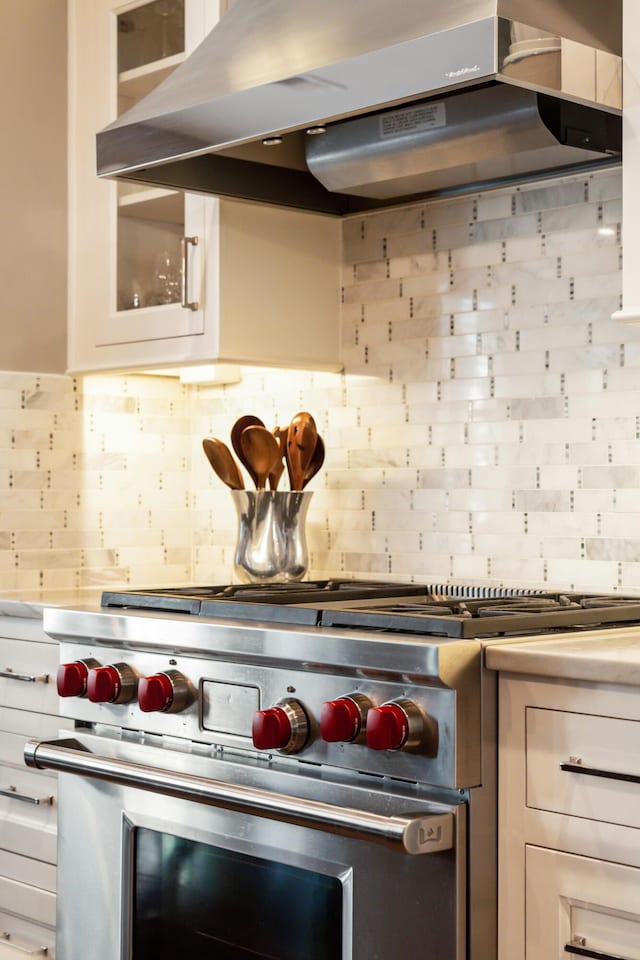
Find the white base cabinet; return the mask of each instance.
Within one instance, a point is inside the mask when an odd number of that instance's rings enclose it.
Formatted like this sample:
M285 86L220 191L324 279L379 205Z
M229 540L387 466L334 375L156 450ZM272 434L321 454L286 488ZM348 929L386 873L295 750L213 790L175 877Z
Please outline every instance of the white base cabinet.
M55 678L58 660L58 645L43 633L40 620L5 616L0 619L0 959L18 960L26 956L55 956L57 791L56 775L47 771L38 772L26 768L23 758L24 743L29 739L56 738L61 730L72 728L74 723L58 717Z
M609 960L640 960L640 696L637 688L500 675L499 690L499 960L568 960L573 956Z
M600 954L603 960L622 957L626 960L640 960L640 869L527 845L525 858L526 880L526 960L547 960Z

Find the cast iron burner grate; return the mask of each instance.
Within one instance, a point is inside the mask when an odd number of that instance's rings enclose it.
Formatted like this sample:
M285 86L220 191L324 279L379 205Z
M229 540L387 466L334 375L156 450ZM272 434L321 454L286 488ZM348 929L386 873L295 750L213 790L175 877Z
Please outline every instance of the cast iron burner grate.
M362 580L333 579L279 584L251 584L149 589L130 591L104 592L102 607L188 614L218 620L231 619L249 622L403 633L465 639L595 628L640 621L640 598L529 591L518 589L469 586L426 585Z
M341 601L390 596L423 595L428 588L423 585L334 578L326 580L265 584L245 584L163 588L148 588L130 591L105 591L102 595L102 606L154 611L185 613L198 616L214 617L218 616L237 619L265 620L264 604L274 607L268 619L283 622L316 623L317 613L312 609L296 614L280 610L279 614L274 611L289 605L313 605L328 599Z
M407 633L463 639L554 633L570 630L594 629L640 622L640 598L601 597L569 594L549 595L544 596L484 600L448 600L435 604L427 599L423 602L397 600L356 603L349 609L335 605L328 605L322 612L320 621L323 626L388 632Z

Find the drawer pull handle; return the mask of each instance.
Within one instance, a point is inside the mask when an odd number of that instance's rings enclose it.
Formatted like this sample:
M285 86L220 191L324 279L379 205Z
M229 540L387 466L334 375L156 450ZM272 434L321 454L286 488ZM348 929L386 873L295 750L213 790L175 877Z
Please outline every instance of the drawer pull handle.
M45 957L49 955L48 947L44 946L29 946L14 940L12 934L3 930L0 934L0 942L5 942L7 946L29 956L39 957Z
M11 667L6 667L4 671L0 671L0 678L11 679L24 682L36 683L40 682L44 683L48 683L49 679L49 674L44 674L39 676L16 673Z
M200 239L196 236L185 236L181 239L182 275L182 283L181 304L183 308L195 311L199 310L199 301L189 301L189 293L190 277L189 266L190 260L188 246L197 246Z
M566 953L586 958L590 960L630 960L622 956L589 949L586 945L586 941L582 938L576 938L576 942L569 943L565 945L564 950Z
M54 799L52 796L36 797L25 794L19 793L14 785L10 785L6 788L0 788L0 796L14 799L36 805L51 805Z
M571 760L560 764L560 769L565 772L577 773L581 775L640 784L640 776L632 774L604 770L585 766L580 762L575 762L573 758Z

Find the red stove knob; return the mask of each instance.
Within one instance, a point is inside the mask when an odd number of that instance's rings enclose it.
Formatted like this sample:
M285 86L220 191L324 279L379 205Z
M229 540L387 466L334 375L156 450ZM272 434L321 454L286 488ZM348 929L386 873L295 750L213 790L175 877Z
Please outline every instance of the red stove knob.
M436 757L438 750L438 725L436 720L425 713L410 699L401 698L371 709L367 715L366 737L368 746L375 750L409 750L418 751L430 757Z
M367 739L367 745L373 750L396 750L401 748L407 740L409 729L408 717L402 708L397 703L390 703L372 709L368 714L366 735Z
M252 729L252 738L254 746L259 750L281 749L287 745L291 735L291 725L287 713L279 707L272 708L256 711L253 718Z
M125 703L134 699L137 685L137 678L133 670L124 662L111 665L93 668L89 671L87 679L87 695L89 700L95 703Z
M58 695L61 697L82 697L86 696L87 688L87 678L90 669L99 666L98 661L89 658L68 663L60 664L57 671L56 682Z
M358 693L354 693L326 702L322 705L320 717L320 729L322 738L327 742L352 742L356 740L364 729L365 722L371 703L368 698Z
M138 683L138 706L142 712L157 712L176 713L188 706L190 701L188 680L179 672L174 670L170 670L150 676L141 678Z
M307 740L309 732L309 724L306 714L298 700L286 699L267 709L258 710L254 714L252 726L252 738L255 748L259 750L271 750L276 749L284 753L295 753L302 749Z

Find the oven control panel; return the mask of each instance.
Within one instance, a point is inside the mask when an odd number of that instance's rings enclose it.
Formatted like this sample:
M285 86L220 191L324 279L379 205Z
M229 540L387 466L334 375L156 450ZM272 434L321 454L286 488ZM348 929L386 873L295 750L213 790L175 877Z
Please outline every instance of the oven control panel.
M91 650L65 641L61 645L63 660L56 675L61 714L78 720L251 751L266 756L277 754L311 762L451 787L467 788L480 784L480 728L479 703L467 702L463 711L455 690L386 672L383 677L342 677L306 665L306 669L163 655L139 651L131 652L97 646ZM464 737L464 751L455 745ZM478 690L480 686L480 660L478 656Z

